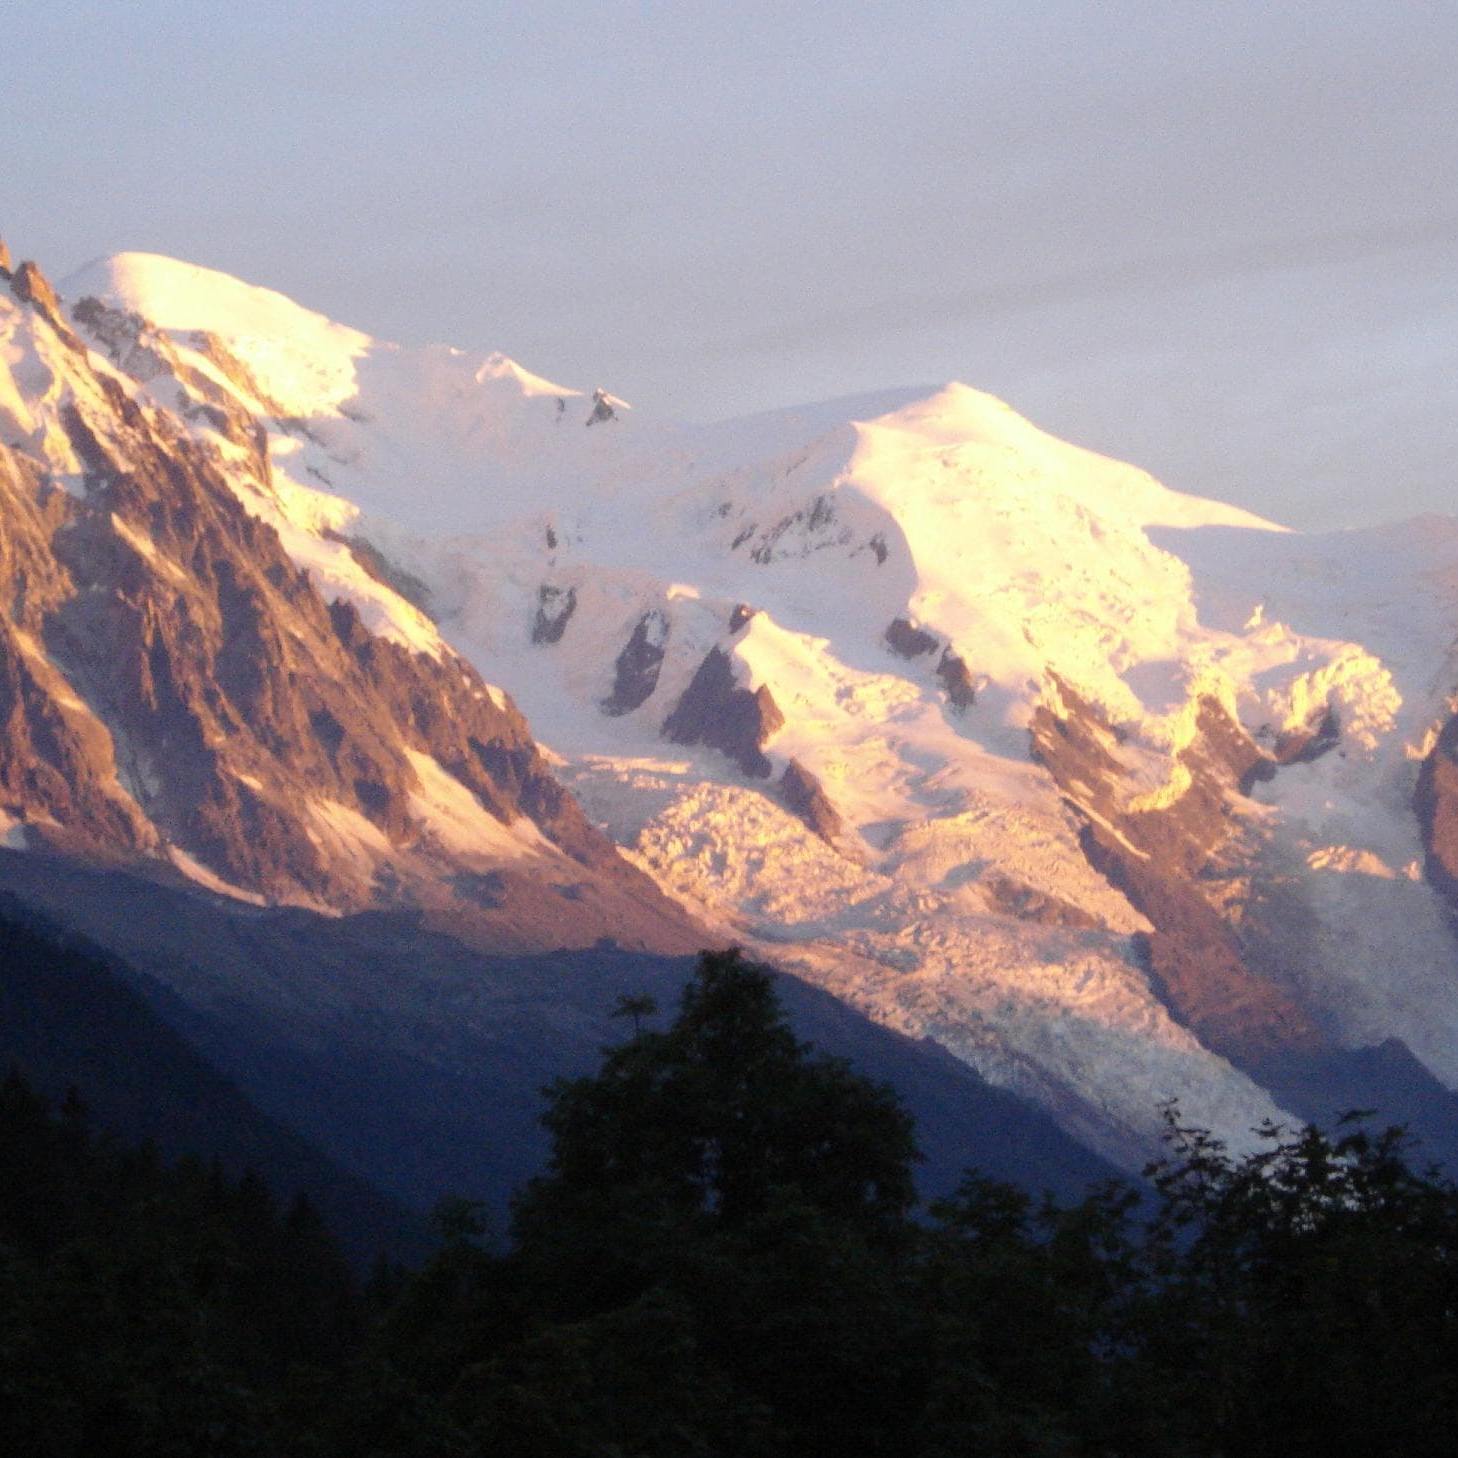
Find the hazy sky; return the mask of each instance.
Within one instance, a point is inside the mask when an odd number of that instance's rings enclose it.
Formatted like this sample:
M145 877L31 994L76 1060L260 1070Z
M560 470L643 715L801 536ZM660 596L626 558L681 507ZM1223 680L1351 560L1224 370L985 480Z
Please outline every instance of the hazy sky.
M656 412L704 418L883 386L958 378L996 392L1049 428L1148 466L1171 483L1299 519L1345 521L1410 509L1458 509L1458 1L1002 0L876 4L327 3L21 0L5 17L0 92L0 233L58 277L99 253L147 249L225 269L385 337L503 349L537 371L582 387L600 383Z

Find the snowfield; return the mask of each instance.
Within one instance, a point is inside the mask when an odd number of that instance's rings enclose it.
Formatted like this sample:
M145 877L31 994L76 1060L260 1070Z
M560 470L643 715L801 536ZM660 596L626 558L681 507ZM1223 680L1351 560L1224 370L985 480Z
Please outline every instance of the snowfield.
M1084 859L1075 815L1029 750L1029 722L1069 684L1112 725L1131 772L1128 808L1160 809L1179 802L1200 699L1219 702L1263 744L1334 715L1337 750L1283 770L1239 806L1246 871L1280 887L1268 910L1292 983L1338 1040L1355 1045L1398 1035L1451 1087L1458 1087L1458 978L1447 916L1421 875L1422 845L1411 806L1416 773L1458 686L1458 520L1437 517L1326 537L1292 532L1233 507L1171 491L1144 472L1051 438L1001 401L963 385L835 402L696 429L538 378L501 356L379 342L236 279L146 254L95 263L60 285L69 306L91 294L157 325L181 361L260 420L272 470L237 489L327 595L353 601L369 627L436 657L457 650L519 703L567 785L637 864L713 926L906 1033L934 1038L992 1080L1036 1097L1082 1137L1129 1165L1151 1149L1166 1098L1240 1147L1261 1119L1283 1116L1268 1094L1169 1016L1132 950L1145 918ZM772 776L756 779L716 748L667 742L664 722L713 648L728 654L737 687L768 690L784 721L763 743ZM437 765L420 811L455 849L502 832ZM132 385L226 455L242 456L190 402L196 383L132 369ZM815 776L842 823L819 835L776 792L791 760ZM58 472L76 469L31 404L0 397L0 428L41 437ZM7 361L44 395L45 362L15 334L0 337ZM364 832L319 806L320 830L361 855Z

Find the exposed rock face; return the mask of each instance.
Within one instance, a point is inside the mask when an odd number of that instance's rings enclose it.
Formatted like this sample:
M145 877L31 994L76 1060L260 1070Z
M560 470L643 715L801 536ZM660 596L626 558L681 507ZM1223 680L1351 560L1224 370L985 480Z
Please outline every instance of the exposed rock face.
M1244 1067L1286 1052L1315 1052L1329 1045L1300 1004L1248 966L1238 938L1194 882L1184 879L1154 857L1146 861L1130 853L1113 838L1089 826L1080 837L1089 859L1153 924L1154 930L1135 939L1155 991L1180 1023L1192 1029L1206 1046Z
M264 389L251 369L239 359L216 334L206 330L193 330L189 336L192 347L215 367L244 394L253 398L272 415L281 419L286 415L285 409Z
M538 603L532 630L532 642L540 644L554 644L560 641L576 608L577 600L575 588L569 586L565 589L543 583L538 592Z
M91 342L102 349L119 369L140 383L146 383L179 366L175 353L141 315L108 307L95 298L88 297L78 301L72 316L86 331Z
M992 872L982 877L978 884L991 910L1021 921L1030 921L1045 925L1079 928L1091 928L1099 925L1097 918L1075 905L997 872Z
M750 622L755 615L756 610L745 603L739 603L732 609L729 621L729 631L733 634L737 633Z
M32 304L49 318L59 314L59 302L52 286L34 262L25 261L13 272L11 282L12 291L18 300Z
M942 644L934 634L914 626L906 618L896 618L887 628L884 635L888 647L899 656L910 659L933 652Z
M1128 794L1128 767L1119 759L1117 735L1096 709L1065 682L1054 679L1061 713L1045 704L1036 711L1031 727L1033 755L1049 770L1083 825L1079 838L1089 861L1152 923L1153 931L1139 937L1139 948L1153 987L1170 1011L1209 1047L1245 1067L1287 1051L1314 1053L1329 1045L1303 1008L1248 963L1237 934L1205 893L1202 879L1233 832L1231 798L1267 759L1214 698L1200 700L1195 737L1177 761L1184 787L1165 803L1146 807Z
M976 686L971 673L961 656L948 647L944 649L936 671L944 686L949 701L957 710L964 710L975 704Z
M1276 763L1282 766L1315 761L1336 747L1340 741L1340 722L1335 710L1329 706L1317 717L1316 723L1301 729L1284 732L1278 736L1273 747L1272 756Z
M119 783L111 737L80 701L48 655L45 642L48 625L76 588L67 572L50 551L50 538L64 518L65 499L44 489L40 470L32 463L0 446L0 577L11 612L0 620L0 810L7 816L71 829L85 840L137 851L156 842L143 813Z
M1414 809L1420 825L1425 853L1424 867L1427 880L1446 900L1454 915L1458 918L1458 714L1454 714L1444 725L1435 744L1420 768L1414 796Z
M71 349L80 351L82 346L62 316L59 301L52 286L34 262L26 261L8 275L11 292L18 301L32 306L50 325L59 339Z
M972 707L976 696L976 685L970 670L962 657L933 633L913 625L908 619L897 617L885 630L884 641L893 653L909 660L942 650L935 672L942 683L951 706L960 711Z
M611 693L601 704L604 713L613 716L621 716L641 706L656 689L669 635L669 621L662 612L654 610L646 613L639 619L628 642L616 658L614 686Z
M843 830L842 820L818 778L795 759L791 759L780 780L781 797L786 808L803 820L808 827L828 843L833 843Z
M0 723L0 811L46 840L155 868L163 849L184 853L227 884L269 900L311 900L340 910L404 902L443 908L461 902L459 874L505 859L509 873L552 900L554 883L574 886L584 944L611 930L634 942L656 925L674 948L693 943L683 916L596 831L551 773L516 707L448 649L435 658L371 634L347 602L327 603L285 552L274 529L244 509L216 449L193 442L170 415L139 406L115 375L92 367L83 351L69 358L60 426L85 474L83 495L58 489L45 462L0 444ZM141 320L97 307L86 315L133 379L171 365ZM20 270L13 291L28 302L37 349L65 343L50 318L54 298L35 271ZM253 421L234 403L228 432L266 483L268 467Z
M0 276L8 280L11 274L12 262L10 251L4 239L0 237Z
M139 314L115 308L89 296L77 301L71 316L85 333L87 341L131 379L142 386L169 375L178 382L177 413L186 420L203 420L246 453L248 469L255 479L267 482L269 470L264 429L229 391L204 372L185 363L169 339ZM214 336L201 333L193 335L194 346L218 372L266 407L273 405L249 372Z
M663 727L662 733L670 740L687 745L706 744L723 752L751 777L769 778L772 765L762 751L768 740L785 721L767 686L752 690L737 686L729 656L718 647L711 649Z

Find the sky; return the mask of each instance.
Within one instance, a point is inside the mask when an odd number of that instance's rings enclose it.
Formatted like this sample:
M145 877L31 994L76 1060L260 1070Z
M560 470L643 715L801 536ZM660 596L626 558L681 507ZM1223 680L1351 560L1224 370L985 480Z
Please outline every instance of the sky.
M98 255L137 248L226 270L385 338L504 350L532 370L581 388L601 384L656 414L703 420L885 387L959 379L997 394L1053 432L1146 466L1172 486L1224 498L1302 526L1333 526L1458 506L1458 4L1453 0L968 0L889 4L513 3L155 0L25 0L7 16L0 102L0 236L58 278Z

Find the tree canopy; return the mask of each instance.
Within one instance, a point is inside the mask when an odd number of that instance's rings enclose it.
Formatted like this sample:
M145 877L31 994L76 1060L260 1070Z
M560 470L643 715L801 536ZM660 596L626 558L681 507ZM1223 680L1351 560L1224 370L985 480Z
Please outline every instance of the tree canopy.
M684 991L678 1016L664 1032L637 1030L629 1042L608 1050L596 1074L551 1085L544 1121L553 1138L549 1173L530 1184L517 1203L517 1234L526 1239L564 1208L633 1200L664 1213L710 1215L730 1227L762 1215L775 1199L799 1198L828 1217L891 1226L905 1217L915 1198L912 1164L917 1157L912 1122L889 1089L858 1076L841 1060L817 1056L794 1036L778 1004L771 972L731 951L704 955ZM626 1011L651 1012L651 1003L634 1003Z
M552 1162L519 1195L507 1241L494 1244L469 1199L441 1202L439 1252L417 1272L384 1268L361 1290L307 1204L281 1208L261 1181L97 1137L76 1097L53 1109L14 1076L0 1094L0 1447L33 1455L299 1452L314 1458L535 1458L842 1458L959 1458L972 1454L1059 1458L1246 1458L1447 1453L1458 1412L1458 1191L1435 1171L1416 1168L1404 1136L1351 1117L1334 1129L1264 1127L1254 1152L1236 1154L1168 1109L1168 1151L1139 1184L1108 1185L1065 1207L972 1172L929 1210L914 1206L912 1125L890 1091L801 1043L784 1023L771 973L731 952L705 954L666 1025L642 1002L596 1071L546 1091Z

